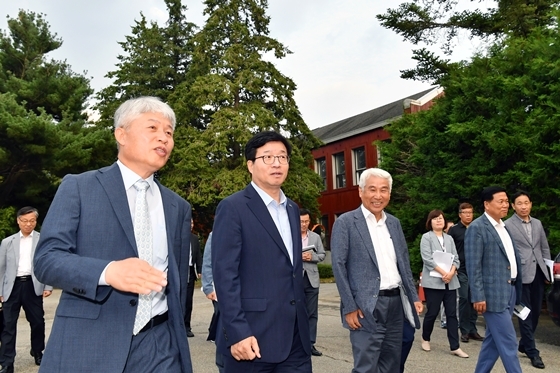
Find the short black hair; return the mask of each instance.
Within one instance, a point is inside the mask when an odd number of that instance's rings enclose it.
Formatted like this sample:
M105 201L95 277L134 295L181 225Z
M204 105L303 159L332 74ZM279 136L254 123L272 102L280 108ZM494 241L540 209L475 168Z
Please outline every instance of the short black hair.
M311 214L309 210L304 208L300 209L300 216L309 215L311 218Z
M516 199L521 196L526 196L529 200L531 203L532 201L530 194L527 192L522 190L518 190L517 192L513 194L511 199L512 199L511 203L515 203Z
M442 216L444 219L445 226L447 223L447 219L446 221L445 216L442 210L436 209L437 210L432 210L428 215L426 222L426 229L430 231L433 230L431 220L440 216Z
M286 148L288 156L291 156L292 147L288 140L284 136L277 132L273 131L264 131L256 134L248 141L245 147L245 156L247 161L254 161L256 156L257 150L259 148L270 142L278 141L283 143Z
M483 189L481 193L481 198L483 203L486 202L492 201L494 197L493 197L495 194L503 192L507 194L506 189L502 187L498 186L491 186Z
M33 212L36 216L37 218L39 215L38 210L35 208L31 206L26 206L17 211L17 218L18 218L23 215L26 215Z

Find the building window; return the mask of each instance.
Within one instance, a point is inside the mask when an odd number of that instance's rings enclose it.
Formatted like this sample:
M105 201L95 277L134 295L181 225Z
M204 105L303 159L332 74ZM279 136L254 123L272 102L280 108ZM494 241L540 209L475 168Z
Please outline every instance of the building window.
M344 152L333 155L334 172L335 180L335 188L342 188L346 187L346 178L345 167Z
M327 179L326 168L326 160L323 156L323 158L317 159L315 161L315 170L318 175L322 178L323 182L323 190L327 190L327 182L326 177Z
M353 159L353 174L354 176L353 185L358 185L360 176L362 172L366 169L366 162L365 147L361 147L356 149L353 149L352 153Z

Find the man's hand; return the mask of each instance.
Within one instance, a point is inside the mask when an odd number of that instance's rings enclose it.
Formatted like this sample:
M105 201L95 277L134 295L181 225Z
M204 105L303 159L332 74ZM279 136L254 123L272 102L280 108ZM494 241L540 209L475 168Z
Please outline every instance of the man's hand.
M418 302L414 302L414 305L418 315L420 315L422 312L424 307L422 302L420 301L416 301Z
M482 313L486 312L486 302L484 301L480 302L477 302L473 303L473 308L476 310L478 314L482 314Z
M260 351L256 338L253 336L249 336L251 337L246 338L231 346L230 351L233 357L237 360L252 360L256 358L261 358Z
M118 290L146 295L153 291L158 292L162 291L163 287L167 285L166 273L159 270L151 266L146 261L134 257L118 261L115 261L108 265L105 274L105 279L107 284Z
M359 321L360 318L364 318L362 311L359 309L356 310L345 315L345 317L346 321L351 329L352 330L358 329L362 326L360 322Z
M311 261L312 259L312 255L310 251L307 251L302 253L302 260L305 261Z
M216 292L214 291L210 293L211 294L206 295L207 299L214 301L218 301L217 300Z
M52 293L52 291L48 290L43 291L43 295L42 293L43 298L45 298L49 297Z

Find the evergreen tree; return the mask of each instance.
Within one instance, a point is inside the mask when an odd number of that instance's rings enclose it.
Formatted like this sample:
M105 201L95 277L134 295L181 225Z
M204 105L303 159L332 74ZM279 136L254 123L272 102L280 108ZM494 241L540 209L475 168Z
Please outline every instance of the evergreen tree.
M470 201L479 213L483 212L480 196L482 188L491 185L503 185L510 194L521 188L531 192L534 201L532 214L542 220L549 233L549 240L552 251L557 253L560 242L560 209L560 177L560 96L559 92L560 70L560 30L557 23L552 26L539 27L527 35L507 37L503 43L496 43L489 51L487 56L475 56L470 63L458 68L441 82L446 93L431 110L413 115L407 115L387 127L392 142L379 144L383 155L383 166L393 174L395 182L391 207L400 219L411 243L424 231L423 224L428 212L435 208L443 209L454 219L459 202Z
M102 130L86 125L84 113L85 101L92 91L87 78L73 72L66 62L45 59L48 53L60 47L62 43L50 30L42 15L21 10L17 19L8 19L9 33L0 32L0 219L9 219L0 223L0 228L6 225L15 227L15 216L8 216L21 207L27 205L34 205L40 210L43 217L61 179L65 174L79 172L104 164L114 158L115 148L110 131Z
M123 49L124 54L118 56L117 69L108 73L106 77L113 79L113 83L97 94L98 103L97 108L101 114L101 125L111 128L113 115L121 103L131 98L142 96L156 96L167 102L170 94L186 79L186 73L189 69L192 56L192 47L190 40L196 27L193 23L187 22L185 15L187 8L181 4L181 0L165 0L169 17L165 26L161 27L155 22L148 22L142 12L140 18L132 28L132 35L126 37L126 41L119 43Z
M457 37L462 31L471 38L478 38L490 42L502 40L506 35L521 37L529 35L534 28L549 25L553 20L549 13L556 7L557 1L551 0L496 0L494 6L484 10L479 9L469 10L458 10L459 4L464 5L468 0L412 0L412 2L403 3L396 9L388 9L386 13L376 16L383 26L394 31L408 41L414 44L436 45L441 42L441 48L445 55L450 55L457 42ZM426 48L413 50L413 59L417 61L417 68L401 71L401 78L425 81L436 83L457 66L448 59L440 57ZM469 3L483 3L479 0L470 0Z
M163 178L167 184L180 191L194 206L212 211L220 200L245 187L250 179L243 153L245 143L257 132L265 130L275 130L287 136L294 146L288 179L284 186L284 190L288 196L310 209L318 211L317 198L321 189L321 180L309 167L312 161L310 150L319 144L302 119L293 96L296 86L292 80L280 73L269 59L285 57L289 52L281 43L269 36L269 18L266 14L267 0L205 0L205 13L208 17L206 24L193 38L194 46L193 63L188 74L191 78L187 79L169 98L181 118L189 115L181 110L193 107L198 108L199 127L180 127L176 135L176 147ZM189 103L186 107L180 103Z

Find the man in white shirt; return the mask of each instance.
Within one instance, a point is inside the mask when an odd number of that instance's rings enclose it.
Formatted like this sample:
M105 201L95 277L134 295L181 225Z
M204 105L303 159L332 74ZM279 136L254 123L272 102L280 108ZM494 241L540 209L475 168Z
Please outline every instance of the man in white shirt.
M482 192L482 197L485 213L470 224L465 235L465 250L467 270L473 305L474 309L485 318L487 327L485 338L482 344L475 372L480 373L486 373L491 371L496 361L500 357L507 373L522 373L517 353L517 342L516 333L511 319L514 307L521 299L521 267L518 253L502 219L507 215L509 206L508 197L504 188L495 186L485 188Z
M4 302L3 306L4 328L1 334L2 347L0 351L0 363L2 367L0 372L5 373L13 372L13 366L16 352L15 348L17 323L22 306L31 328L31 354L34 358L36 365L40 365L42 360L42 353L45 347L45 325L43 305L43 297L51 296L52 286L46 286L38 281L33 272L33 265L32 260L39 238L39 233L35 229L39 214L37 209L29 206L21 209L17 212L17 222L21 231L4 239L0 245L0 301Z

